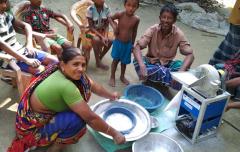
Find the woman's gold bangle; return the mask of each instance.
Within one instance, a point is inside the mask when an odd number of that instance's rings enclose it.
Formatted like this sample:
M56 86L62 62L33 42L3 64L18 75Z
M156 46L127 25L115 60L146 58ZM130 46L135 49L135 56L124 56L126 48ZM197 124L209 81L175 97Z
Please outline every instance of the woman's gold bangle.
M109 124L106 132L108 135L108 133L110 130L110 126Z

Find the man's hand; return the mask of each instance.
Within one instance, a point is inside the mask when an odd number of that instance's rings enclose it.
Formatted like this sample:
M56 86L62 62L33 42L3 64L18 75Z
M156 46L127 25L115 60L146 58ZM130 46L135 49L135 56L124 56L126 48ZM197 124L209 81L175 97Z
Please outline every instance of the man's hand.
M144 64L142 65L140 65L140 74L139 79L142 80L146 80L148 75L147 76L147 72L146 65Z
M27 64L35 68L36 68L41 65L41 62L39 60L30 58L27 58L26 63Z

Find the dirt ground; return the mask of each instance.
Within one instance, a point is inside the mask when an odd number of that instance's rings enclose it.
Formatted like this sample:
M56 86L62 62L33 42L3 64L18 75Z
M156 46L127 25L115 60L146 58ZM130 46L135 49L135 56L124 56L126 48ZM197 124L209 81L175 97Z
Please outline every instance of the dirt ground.
M194 51L195 60L192 67L195 67L201 64L207 63L215 50L223 39L224 37L220 36L199 31L191 28L181 23L177 22L176 24L183 30L191 45ZM17 91L10 86L0 81L0 87L3 91L0 91L0 104L7 100L11 100L11 105L4 106L0 106L0 126L5 129L0 129L0 151L5 151L14 136L14 112L9 111L9 107L17 108L15 104L18 99ZM159 14L160 8L157 6L141 6L137 11L137 15L139 15L141 20L140 23L137 36L137 39L142 35L147 28L154 24L159 22ZM110 70L106 72L96 68L93 54L93 50L91 53L91 58L87 74L88 73L95 81L100 83L108 89L117 91L122 92L125 86L121 83L119 79L116 79L116 88L109 87L107 83L109 79L110 75ZM96 143L91 135L87 134L79 143L67 149L66 151L73 152L77 151L86 152L101 152L104 150ZM73 3L78 0L43 0L43 4L48 7L54 10L65 14L70 17L70 8ZM110 6L112 13L123 9L123 0L106 0L106 3ZM132 83L140 83L133 67L133 65L129 65L127 68L126 76L130 81ZM52 22L52 27L56 28L59 33L63 35L66 35L64 27L55 22ZM107 54L102 61L110 66L112 61L110 54L111 50ZM103 99L94 95L93 95L91 99L90 104L91 105ZM239 138L236 137L235 140L236 140L232 147L233 148L232 152L237 151L238 148L236 148L240 143ZM226 135L228 138L239 135L235 132L230 133L225 133L221 134L221 137ZM75 25L75 39L77 39L79 29ZM120 67L118 67L116 74L116 78L118 78L120 73ZM224 138L220 138L221 142L233 142ZM21 0L10 0L13 5ZM183 58L179 53L176 57L181 59ZM187 151L191 151L195 148L187 148ZM206 146L203 151L208 151ZM216 150L221 152L221 149ZM221 143L217 144L215 145L221 145ZM225 143L224 146L229 143ZM196 151L202 151L201 149ZM229 126L226 128L229 129Z

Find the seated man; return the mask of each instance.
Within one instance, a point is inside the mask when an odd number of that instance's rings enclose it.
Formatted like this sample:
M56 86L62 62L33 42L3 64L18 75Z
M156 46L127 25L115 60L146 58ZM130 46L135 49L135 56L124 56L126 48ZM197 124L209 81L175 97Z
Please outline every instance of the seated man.
M52 18L58 21L67 27L69 33L73 33L74 28L72 22L63 14L54 12L51 10L47 8L41 6L42 2L42 0L30 0L30 4L27 8L27 9L23 14L23 21L27 22L28 23L32 26L33 31L42 33L46 34L48 33L55 34L54 30L50 28L50 19ZM63 48L67 48L72 46L72 43L62 36L58 35L54 38L46 38L46 42L44 43L36 37L35 36L37 43L39 43L44 51L46 51L50 50L57 54L59 56L61 55Z
M160 14L160 23L154 25L147 29L145 33L137 42L133 50L133 53L135 58L134 65L139 78L143 80L147 79L151 81L155 81L160 82L166 85L171 85L172 81L171 74L170 76L170 71L177 71L179 70L184 71L188 69L191 65L194 59L193 51L183 33L175 24L177 17L178 13L176 7L172 4L167 4L161 9ZM178 47L181 54L185 55L184 61L173 61L177 53ZM142 57L141 50L147 47L148 45L148 51L146 56Z
M22 71L30 73L34 75L39 75L42 69L38 68L41 64L46 65L46 66L54 63L58 62L57 58L49 54L38 50L32 47L32 31L31 26L23 22L16 20L11 14L6 12L8 0L0 0L0 28L1 26L0 35L0 53L6 53L16 58L17 62L17 64L20 68ZM26 34L26 45L25 47L23 46L17 41L16 36L15 29L22 29Z
M226 80L226 87L232 94L234 99L240 100L240 18L239 13L240 15L240 8L239 10L240 5L240 1L236 1L236 2L229 18L230 26L229 32L227 34L224 39L215 52L212 58L210 59L209 64L214 65L217 69L221 69L226 70L228 74Z

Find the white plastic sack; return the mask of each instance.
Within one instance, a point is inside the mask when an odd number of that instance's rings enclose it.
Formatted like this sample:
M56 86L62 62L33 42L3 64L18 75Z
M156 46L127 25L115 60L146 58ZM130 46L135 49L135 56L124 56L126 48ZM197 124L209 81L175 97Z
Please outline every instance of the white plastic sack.
M175 95L175 96L169 103L164 110L165 111L167 111L173 108L178 108L176 107L180 106L180 104L182 97L183 94L181 90Z

